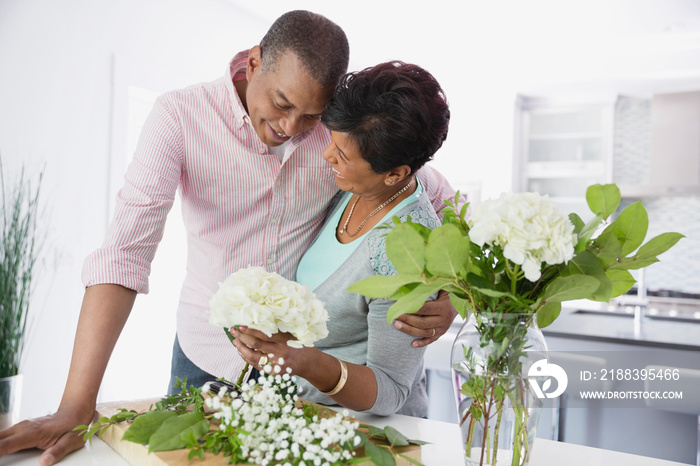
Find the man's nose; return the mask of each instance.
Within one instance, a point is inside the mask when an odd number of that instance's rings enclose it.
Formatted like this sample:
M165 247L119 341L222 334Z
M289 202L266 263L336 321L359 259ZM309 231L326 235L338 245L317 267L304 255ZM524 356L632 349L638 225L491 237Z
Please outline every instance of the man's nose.
M298 116L294 115L288 115L280 120L280 126L281 128L287 136L293 136L299 133L303 130L302 125L303 121L303 117Z

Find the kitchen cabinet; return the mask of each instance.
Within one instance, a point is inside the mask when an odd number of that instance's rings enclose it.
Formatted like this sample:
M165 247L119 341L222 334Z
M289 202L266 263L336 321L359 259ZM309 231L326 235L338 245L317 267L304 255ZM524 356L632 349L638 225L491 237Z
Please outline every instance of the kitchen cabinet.
M611 96L585 101L566 101L519 96L516 103L514 164L513 187L515 192L529 191L547 195L556 202L564 212L576 212L584 218L590 215L585 202L585 190L591 184L612 182L613 123L614 119L615 98Z

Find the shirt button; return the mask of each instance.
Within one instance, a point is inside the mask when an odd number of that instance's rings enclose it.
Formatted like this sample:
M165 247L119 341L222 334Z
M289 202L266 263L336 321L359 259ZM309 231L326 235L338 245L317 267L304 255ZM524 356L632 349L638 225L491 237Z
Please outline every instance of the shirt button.
M266 153L265 152L265 148L261 147L259 149L259 153L262 154Z
M273 261L272 259L267 259L267 264L271 264Z
M277 221L277 219L276 218L272 218L271 221L271 223L276 223Z
M277 180L276 185L279 186L281 185L281 180Z

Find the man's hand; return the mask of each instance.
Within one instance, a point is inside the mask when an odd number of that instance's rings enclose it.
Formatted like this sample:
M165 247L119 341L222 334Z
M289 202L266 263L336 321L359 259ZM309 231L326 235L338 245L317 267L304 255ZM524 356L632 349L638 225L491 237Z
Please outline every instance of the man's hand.
M426 302L422 308L415 314L405 314L398 317L394 324L396 328L408 334L419 338L413 341L412 347L421 347L426 346L437 340L441 336L446 333L457 314L449 299L447 292L440 291L436 300Z
M83 447L84 442L73 429L77 426L83 424L89 424L92 420L92 416L88 416L85 420L69 415L57 413L56 414L36 419L23 421L7 429L0 431L0 457L22 450L30 448L37 448L45 450L38 463L42 466L50 466L60 461L68 454Z

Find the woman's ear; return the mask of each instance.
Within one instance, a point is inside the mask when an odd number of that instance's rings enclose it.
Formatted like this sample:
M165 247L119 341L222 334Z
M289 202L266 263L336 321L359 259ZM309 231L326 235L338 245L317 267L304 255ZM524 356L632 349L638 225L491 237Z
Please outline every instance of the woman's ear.
M407 165L402 165L389 171L385 177L385 183L389 186L397 184L404 180L411 175L411 168Z

